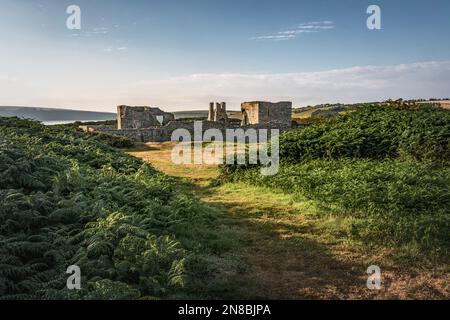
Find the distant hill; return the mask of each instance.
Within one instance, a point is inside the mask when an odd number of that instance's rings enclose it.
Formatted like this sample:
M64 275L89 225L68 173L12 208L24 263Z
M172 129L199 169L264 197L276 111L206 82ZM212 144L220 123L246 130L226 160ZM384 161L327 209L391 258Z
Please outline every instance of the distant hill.
M116 120L116 114L107 112L96 112L77 110L50 108L31 107L13 106L0 106L0 116L7 117L18 116L16 117L31 119L44 122L51 122L88 121L95 121ZM172 112L176 119L198 119L202 118L206 119L208 116L208 110L192 110L190 111L180 111ZM234 115L241 112L232 111L228 111L229 116L233 118Z
M293 120L301 120L308 119L312 117L321 118L326 118L335 117L339 114L350 112L355 110L360 106L373 104L376 105L382 104L382 102L363 102L365 103L347 104L323 104L312 106L302 107L293 109ZM444 109L450 109L450 99L439 100L441 99L429 100L424 100L400 100L407 102L413 102L419 105L428 104L442 107Z
M112 120L116 118L116 113L100 112L96 112L64 109L31 107L13 106L0 106L0 116L7 117L16 116L20 118L26 118L41 121L93 121Z
M330 117L333 113L336 115L347 111L356 107L353 105L349 105L335 104L333 105L329 104L324 105L311 106L300 108L293 108L293 119L296 120L306 119L310 118L314 116L319 116L323 115L327 118Z

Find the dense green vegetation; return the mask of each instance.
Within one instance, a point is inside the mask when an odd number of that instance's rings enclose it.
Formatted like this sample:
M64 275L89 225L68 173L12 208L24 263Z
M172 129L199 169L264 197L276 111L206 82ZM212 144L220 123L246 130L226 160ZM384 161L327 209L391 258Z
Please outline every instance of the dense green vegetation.
M342 116L336 121L324 121L304 130L291 131L281 136L280 143L280 156L283 161L294 163L307 160L321 158L335 159L345 157L381 159L387 157L393 158L410 156L416 159L431 159L439 161L450 161L450 136L449 111L430 107L406 108L386 106L368 106L360 108L355 112Z
M35 299L58 298L92 299L205 297L209 294L203 285L210 282L221 263L219 254L232 246L232 242L222 237L210 227L215 217L210 211L180 189L180 183L154 170L151 166L112 147L116 140L78 132L74 128L61 126L46 127L36 122L14 118L0 118L0 299ZM66 268L71 265L77 265L81 268L82 290L66 290Z
M129 148L133 147L133 143L129 138L117 136L110 135L99 132L90 132L87 134L91 135L96 136L98 140L100 140L104 141L111 146L117 148Z
M331 214L346 221L341 231L349 238L363 243L409 249L403 250L440 258L447 256L450 245L449 229L450 225L450 111L430 107L391 102L385 105L361 106L355 111L337 118L315 123L305 128L284 133L280 137L280 155L281 165L279 173L274 176L261 176L257 167L248 165L222 167L222 175L229 180L244 181L277 189L313 200L322 210L323 214Z

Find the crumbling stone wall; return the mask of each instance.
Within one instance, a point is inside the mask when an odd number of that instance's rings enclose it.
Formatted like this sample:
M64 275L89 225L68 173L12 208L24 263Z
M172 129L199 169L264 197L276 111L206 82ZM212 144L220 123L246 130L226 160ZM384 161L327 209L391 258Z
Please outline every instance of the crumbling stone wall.
M292 124L292 103L287 101L275 103L259 101L254 101L252 102L245 102L241 104L241 109L243 116L242 125L269 124L273 126L277 126L277 125L281 128L290 128Z
M149 128L133 129L123 129L119 130L106 126L84 125L79 127L86 132L100 132L111 135L129 138L130 140L138 142L164 142L171 141L172 133L177 129L186 129L190 134L192 139L194 139L194 122L190 121L172 121L164 126L154 126ZM222 133L224 140L226 137L226 132L228 128L233 130L238 129L246 130L249 129L255 129L258 133L260 129L268 130L269 137L270 139L270 129L279 129L280 133L288 129L285 128L281 128L277 125L265 124L257 124L244 126L208 121L202 121L202 137L207 129L217 129Z
M134 107L122 105L117 107L117 121L119 130L126 129L135 129L148 128L154 126L161 126L166 124L174 119L174 115L170 113L165 112L158 108L149 107L145 106L139 107Z
M208 121L223 122L227 123L228 119L228 118L226 110L226 103L224 102L219 103L215 103L216 106L214 108L214 102L211 102L209 106Z
M259 124L259 106L258 102L245 102L241 104L241 111L243 115L242 119L242 123L240 123L244 126L245 125Z
M174 130L179 129L186 129L194 139L194 121L176 121L173 114L164 112L158 108L142 107L118 106L118 129L111 126L97 125L88 125L80 126L81 129L88 132L101 132L107 134L125 137L138 142L161 142L170 141ZM240 128L244 130L251 129L262 130L278 129L282 132L291 128L292 106L291 102L283 102L275 103L255 101L243 103L241 107L243 114L243 119L241 124L229 121L226 112L226 104L223 102L214 107L214 103L210 103L208 121L202 121L202 136L207 129L218 129L226 138L226 130Z

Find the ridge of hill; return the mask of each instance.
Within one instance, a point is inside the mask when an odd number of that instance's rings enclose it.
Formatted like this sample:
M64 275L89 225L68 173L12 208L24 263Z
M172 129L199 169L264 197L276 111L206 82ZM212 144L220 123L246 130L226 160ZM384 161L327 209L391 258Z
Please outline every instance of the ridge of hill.
M107 112L100 112L77 110L53 108L32 107L18 106L0 106L0 116L7 117L11 117L15 116L21 118L25 118L40 121L67 121L74 120L72 121L95 120L110 120L115 119L116 114Z

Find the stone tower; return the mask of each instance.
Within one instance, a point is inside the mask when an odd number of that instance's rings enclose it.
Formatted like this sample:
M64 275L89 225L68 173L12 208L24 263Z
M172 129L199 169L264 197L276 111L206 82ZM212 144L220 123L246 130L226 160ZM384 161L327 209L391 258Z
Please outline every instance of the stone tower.
M242 117L242 121L241 125L269 124L275 127L286 128L290 128L292 124L292 102L286 101L279 102L275 103L260 101L255 101L251 102L245 102L241 104Z
M225 102L217 103L211 102L209 106L208 122L209 121L224 122L228 122L228 118L226 110L226 104Z
M210 102L209 106L208 121L215 121L214 108L214 102Z

